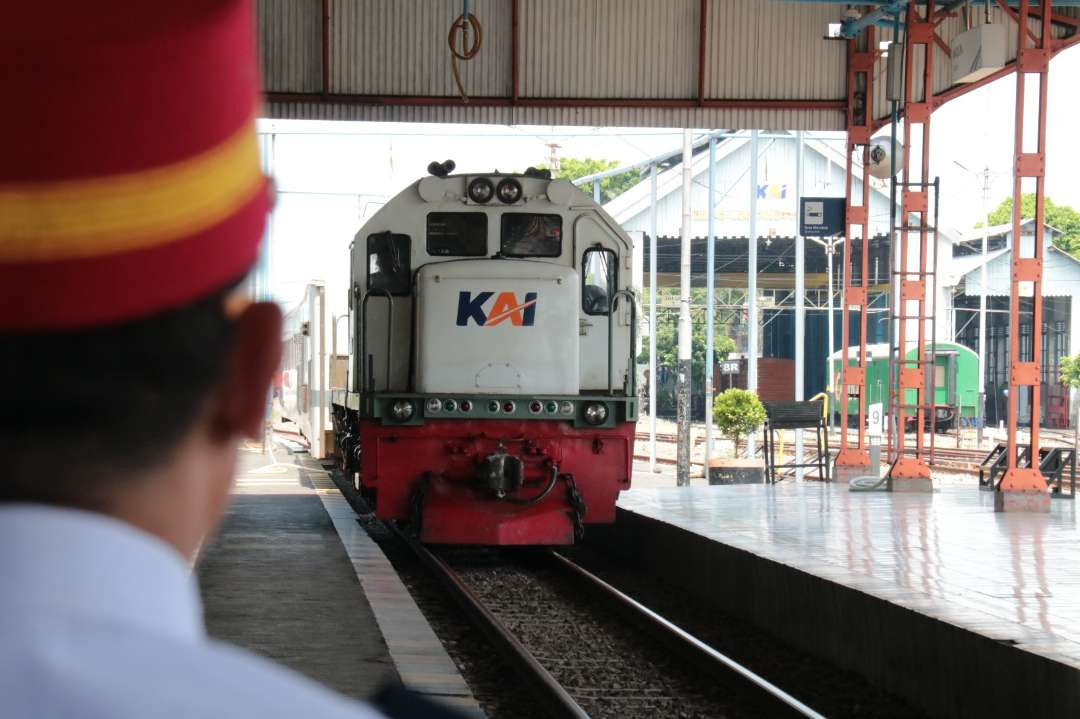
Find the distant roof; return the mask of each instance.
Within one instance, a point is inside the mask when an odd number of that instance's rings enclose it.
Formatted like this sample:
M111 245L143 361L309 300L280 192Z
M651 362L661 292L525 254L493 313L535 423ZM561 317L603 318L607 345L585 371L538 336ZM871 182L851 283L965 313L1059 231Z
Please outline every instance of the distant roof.
M604 205L604 209L618 222L622 223L644 211L649 206L651 191L650 178L646 177ZM657 179L657 200L682 190L682 163L681 161L658 173ZM846 160L843 150L832 146L818 137L816 133L804 133L804 142L807 149L820 155L830 157L842 167ZM718 162L750 142L750 134L723 139L717 143L716 158ZM708 172L709 158L708 152L698 152L692 157L691 174L695 177ZM888 182L872 179L870 183L871 188L882 196L888 196ZM863 175L861 165L854 164L855 177L861 179ZM787 133L792 141L796 137L794 133Z
M988 226L985 231L988 236L998 236L1007 234L1012 231L1014 225L1010 222L1008 223ZM956 242L969 242L977 240L981 238L984 232L983 227L974 227L969 234L965 233L963 237L958 238ZM1034 218L1026 218L1021 220L1021 227L1034 223ZM1062 234L1060 230L1046 223L1045 227L1055 233Z

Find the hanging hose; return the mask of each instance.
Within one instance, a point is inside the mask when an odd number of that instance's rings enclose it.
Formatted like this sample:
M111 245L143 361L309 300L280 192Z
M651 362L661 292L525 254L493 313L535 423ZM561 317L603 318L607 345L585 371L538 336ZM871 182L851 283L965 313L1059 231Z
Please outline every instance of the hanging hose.
M448 45L450 50L453 76L464 103L468 103L469 99L461 78L458 62L471 60L480 50L482 43L482 28L477 18L467 10L468 4L466 3L464 12L451 25L448 36ZM471 45L470 46L468 38L470 27L474 33Z
M884 486L888 480L887 476L883 477L879 477L875 475L867 475L865 476L859 476L852 478L849 482L849 490L855 492L864 492L881 490L884 491Z

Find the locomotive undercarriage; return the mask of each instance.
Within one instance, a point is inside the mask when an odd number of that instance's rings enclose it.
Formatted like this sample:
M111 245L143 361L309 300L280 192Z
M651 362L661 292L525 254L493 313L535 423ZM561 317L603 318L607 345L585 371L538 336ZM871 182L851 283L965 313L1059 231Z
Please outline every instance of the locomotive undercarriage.
M614 522L614 506L619 490L628 488L632 458L633 424L625 422L610 428L576 428L569 422L553 420L522 421L518 420L433 421L417 426L395 426L360 417L358 412L335 407L335 424L345 472L351 476L359 474L361 492L373 502L378 517L407 522L423 542L436 544L547 545L571 544L581 537L587 524Z

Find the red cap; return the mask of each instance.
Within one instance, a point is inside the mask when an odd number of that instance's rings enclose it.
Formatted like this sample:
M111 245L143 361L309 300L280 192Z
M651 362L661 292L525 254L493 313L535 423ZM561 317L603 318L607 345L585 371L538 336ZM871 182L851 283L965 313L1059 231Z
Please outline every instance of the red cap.
M60 330L120 322L187 304L243 276L254 263L268 208L268 185L260 170L254 125L259 89L251 0L185 0L171 3L67 0L13 4L0 27L0 82L7 99L0 117L0 135L5 145L0 166L0 331Z

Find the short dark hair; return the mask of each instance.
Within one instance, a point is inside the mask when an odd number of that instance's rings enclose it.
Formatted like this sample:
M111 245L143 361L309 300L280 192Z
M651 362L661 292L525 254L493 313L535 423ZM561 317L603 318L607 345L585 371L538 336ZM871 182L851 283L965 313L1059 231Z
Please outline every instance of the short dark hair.
M0 454L5 460L0 476L0 501L31 501L91 508L102 504L109 492L141 472L164 463L190 431L213 386L221 379L232 338L232 323L224 308L231 286L185 306L121 324L71 331L0 334L0 394Z

